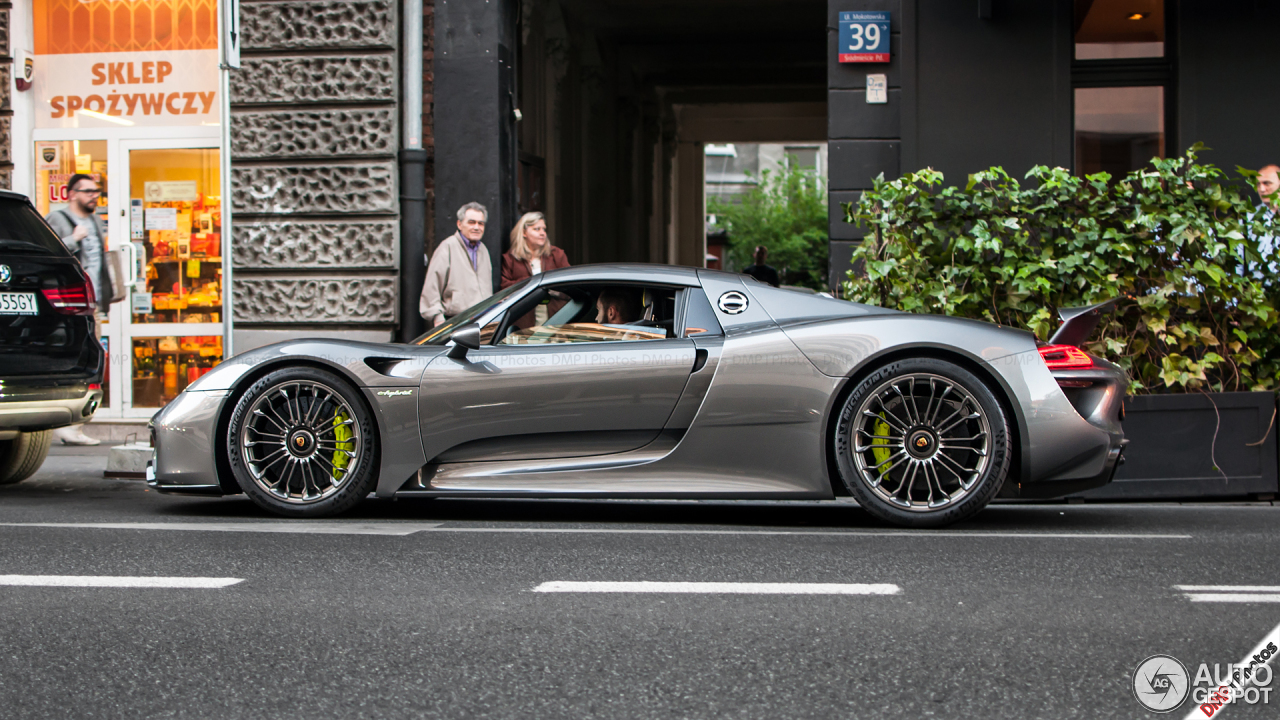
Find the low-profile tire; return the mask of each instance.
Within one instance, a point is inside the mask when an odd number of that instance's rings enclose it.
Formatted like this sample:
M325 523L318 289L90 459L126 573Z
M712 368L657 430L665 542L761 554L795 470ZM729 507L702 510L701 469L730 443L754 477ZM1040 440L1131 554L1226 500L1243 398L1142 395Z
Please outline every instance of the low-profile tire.
M374 421L357 389L332 372L309 367L279 369L257 380L238 398L228 427L225 449L232 473L239 486L259 507L287 517L318 517L339 514L355 506L376 487L378 475L378 451Z
M940 527L970 517L986 506L1001 488L1010 469L1011 441L1006 414L989 388L972 373L952 363L932 358L914 358L895 361L878 369L859 382L839 409L838 421L833 425L835 454L840 478L861 506L877 518L896 525L920 528Z
M47 456L52 440L52 430L19 433L15 439L0 442L0 485L15 484L30 477L40 468Z

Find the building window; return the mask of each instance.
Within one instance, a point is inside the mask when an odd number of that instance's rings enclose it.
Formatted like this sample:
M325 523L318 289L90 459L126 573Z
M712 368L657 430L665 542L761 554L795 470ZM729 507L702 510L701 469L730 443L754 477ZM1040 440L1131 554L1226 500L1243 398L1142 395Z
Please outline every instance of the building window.
M1176 86L1171 20L1166 14L1165 0L1074 0L1074 59L1072 66L1074 113L1074 172L1082 175L1105 171L1116 177L1145 166L1154 158L1164 158L1178 151L1173 147L1174 93Z
M1075 24L1075 59L1080 60L1141 58L1165 57L1165 22L1163 0L1074 0Z
M1147 164L1152 157L1165 157L1165 113L1164 88L1159 86L1076 88L1074 92L1075 116L1075 171L1082 175L1105 171L1116 177Z
M793 147L789 146L784 149L788 168L821 174L820 159L820 148L815 146L809 147Z

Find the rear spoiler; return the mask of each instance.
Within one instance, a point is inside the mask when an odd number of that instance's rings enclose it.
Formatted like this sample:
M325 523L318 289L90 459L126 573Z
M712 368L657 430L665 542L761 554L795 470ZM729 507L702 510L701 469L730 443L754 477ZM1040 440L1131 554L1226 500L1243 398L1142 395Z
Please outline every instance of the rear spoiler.
M1064 322L1049 340L1049 344L1058 345L1080 346L1092 333L1105 313L1115 304L1118 298L1114 298L1098 304L1084 307L1070 308L1059 308L1059 314Z

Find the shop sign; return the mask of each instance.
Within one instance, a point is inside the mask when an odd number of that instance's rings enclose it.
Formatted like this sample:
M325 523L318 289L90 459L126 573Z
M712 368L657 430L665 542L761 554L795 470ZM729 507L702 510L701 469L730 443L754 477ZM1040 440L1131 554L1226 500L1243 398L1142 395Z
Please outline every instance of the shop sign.
M44 171L57 171L61 169L60 146L61 142L36 142L36 154L37 170Z
M144 200L150 203L179 201L186 202L195 202L199 197L197 180L189 181L149 181L144 183Z
M849 11L840 13L838 59L839 63L886 63L891 61L890 44L890 11Z
M147 208L145 211L145 230L177 230L177 208L169 207L161 207L159 208Z
M131 295L131 312L134 314L151 314L153 311L152 293L148 292L135 291Z
M67 183L72 176L72 173L55 173L51 172L48 176L47 185L48 197L48 201L52 203L65 203L69 202L69 191ZM98 172L85 173L101 186L102 184L102 174Z
M124 3L111 0L34 0L36 41L34 77L36 96L36 128L217 125L219 116L216 0L154 0L150 2Z

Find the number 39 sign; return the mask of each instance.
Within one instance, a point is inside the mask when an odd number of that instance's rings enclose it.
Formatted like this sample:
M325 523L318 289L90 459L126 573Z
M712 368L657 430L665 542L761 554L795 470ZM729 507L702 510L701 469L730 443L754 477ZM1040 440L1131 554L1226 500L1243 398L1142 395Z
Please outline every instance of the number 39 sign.
M869 62L873 63L890 62L891 57L889 48L890 34L890 13L886 11L853 11L840 13L838 61L842 63Z

